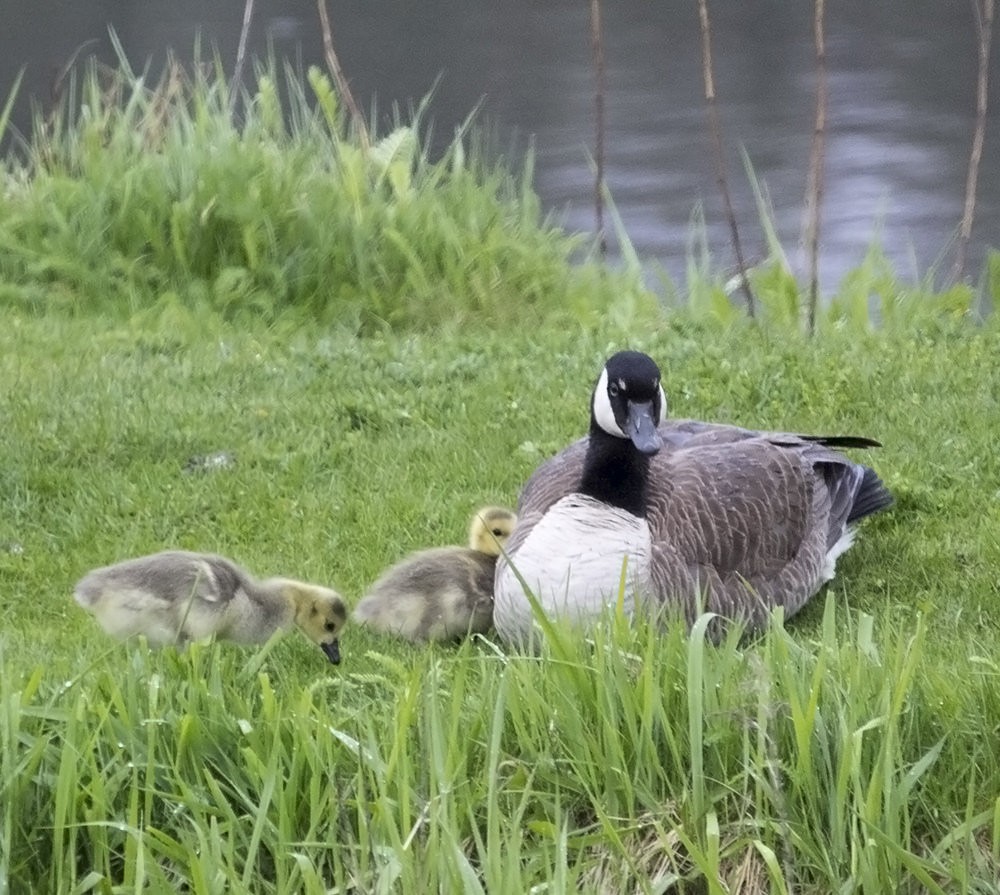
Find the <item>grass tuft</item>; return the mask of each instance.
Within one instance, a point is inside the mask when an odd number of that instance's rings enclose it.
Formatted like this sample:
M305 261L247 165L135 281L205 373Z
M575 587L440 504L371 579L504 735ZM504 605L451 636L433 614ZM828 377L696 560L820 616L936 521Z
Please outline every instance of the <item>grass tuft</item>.
M459 319L511 324L522 312L564 312L569 319L595 317L604 280L612 279L625 302L653 307L637 273L603 274L596 265L567 266L583 245L543 217L536 194L492 156L473 130L462 128L437 160L422 145L420 118L398 124L367 151L347 135L337 96L325 75L311 68L304 84L294 71L272 64L258 66L256 88L244 96L240 121L228 116L229 88L216 65L196 65L191 74L173 61L155 85L123 68L113 71L91 65L72 85L53 114L37 120L24 163L10 159L0 175L5 200L0 209L0 274L6 299L28 308L112 311L175 307L210 308L227 317L249 314L274 319L290 308L358 330L428 327Z
M708 891L832 891L852 880L857 892L982 890L975 881L995 872L996 798L1000 769L997 756L968 723L996 706L992 680L971 680L964 689L969 712L956 718L935 699L921 645L927 628L920 617L890 640L874 638L871 617L840 611L830 596L815 641L803 645L778 622L752 644L731 637L720 646L612 617L591 638L561 643L559 656L505 657L468 643L456 650L415 652L410 664L370 653L366 671L292 685L281 666L248 672L237 652L196 645L186 652L106 651L72 682L3 677L4 836L0 858L7 884L17 891L84 891L96 885L271 891L433 889L514 892L556 883L584 891L683 891L700 879ZM807 730L802 710L815 714Z

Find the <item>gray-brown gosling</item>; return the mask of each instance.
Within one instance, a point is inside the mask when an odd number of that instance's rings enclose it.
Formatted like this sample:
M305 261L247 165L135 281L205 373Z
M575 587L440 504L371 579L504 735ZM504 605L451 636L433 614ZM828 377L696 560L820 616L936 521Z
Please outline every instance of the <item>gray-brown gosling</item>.
M154 646L179 645L213 636L243 644L264 643L277 631L297 626L335 665L340 663L339 634L347 619L347 607L339 594L329 588L285 578L257 580L233 561L221 556L183 551L165 551L93 570L79 581L74 590L75 601L94 614L105 632L120 639L141 634Z
M514 529L517 517L510 509L484 506L475 512L470 523L468 547L450 546L419 551L388 570L376 581L354 610L354 620L381 631L397 635L412 641L448 640L489 630L492 624L494 574L498 555Z

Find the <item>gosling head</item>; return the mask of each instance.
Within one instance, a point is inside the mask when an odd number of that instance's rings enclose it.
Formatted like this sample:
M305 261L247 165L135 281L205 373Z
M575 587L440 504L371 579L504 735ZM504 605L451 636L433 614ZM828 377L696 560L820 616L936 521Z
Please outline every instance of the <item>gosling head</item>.
M493 556L499 556L502 548L506 543L514 529L517 517L513 511L499 507L490 506L481 508L474 513L470 524L469 535L469 545L471 549Z
M342 597L334 591L320 586L289 581L284 583L284 595L291 601L295 609L294 618L295 623L306 637L318 645L332 664L339 664L341 660L339 645L339 633L346 622L348 614L346 605Z
M657 454L663 442L657 430L666 409L666 400L661 384L660 369L649 356L637 351L621 351L609 358L600 376L593 395L591 431L629 440L639 452L645 455Z

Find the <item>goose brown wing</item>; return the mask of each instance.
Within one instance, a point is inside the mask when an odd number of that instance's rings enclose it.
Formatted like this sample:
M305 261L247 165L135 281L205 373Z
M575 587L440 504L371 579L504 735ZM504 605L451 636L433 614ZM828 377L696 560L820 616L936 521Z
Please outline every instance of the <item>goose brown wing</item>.
M95 605L104 595L112 595L122 607L139 611L150 611L154 606L164 611L192 599L208 604L223 605L232 599L237 589L247 585L247 576L238 566L223 557L180 551L164 551L156 554L130 559L116 564L91 571L76 585L75 594L77 601L86 606Z
M793 433L760 431L727 424L714 423L688 419L671 419L662 423L659 430L665 443L676 448L730 444L755 439L765 438L776 444L799 445L810 443L832 448L872 448L881 446L878 441L863 436L843 435L806 435Z
M721 575L738 574L749 579L772 575L797 555L809 528L814 525L812 510L815 476L797 451L786 450L763 439L721 446L684 449L657 459L650 471L655 484L649 491L649 519L654 541L670 543L689 562L714 568Z
M519 530L524 531L530 527L528 520L522 516L522 512L529 516L541 515L559 499L576 490L580 484L589 437L584 437L574 442L536 468L520 492L516 509L518 520L515 526L515 536ZM508 543L508 552L512 549Z
M654 540L653 589L656 600L679 603L691 619L703 608L730 618L743 618L751 628L763 624L772 607L783 606L788 617L797 612L831 575L838 544L852 522L891 503L891 497L873 471L816 442L793 436L759 436L731 443L679 450L655 463L656 486L651 489L650 524Z
M207 604L226 604L233 598L237 589L245 585L245 576L235 564L221 556L181 551L167 551L130 561L120 567L124 577L133 576L138 584L153 593L164 596L170 602L179 602L194 599Z

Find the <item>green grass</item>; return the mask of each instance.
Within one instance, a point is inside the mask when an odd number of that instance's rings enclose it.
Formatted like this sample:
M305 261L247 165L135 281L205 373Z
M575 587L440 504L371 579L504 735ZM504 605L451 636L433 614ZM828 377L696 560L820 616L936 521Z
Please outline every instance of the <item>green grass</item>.
M678 313L644 336L610 327L497 332L485 326L366 338L315 325L239 326L173 308L164 320L5 311L0 334L3 517L0 521L0 575L4 598L0 695L0 889L37 892L190 887L190 891L529 891L737 891L989 891L1000 866L1000 649L998 462L994 442L1000 335L994 326L943 325L909 333L832 331L815 343L782 331L701 323ZM829 592L789 625L752 642L709 647L679 631L600 629L592 645L557 632L541 658L510 656L493 643L419 649L354 628L344 638L345 664L333 670L306 640L292 635L257 652L219 643L178 654L110 643L69 597L74 581L90 567L168 546L223 551L262 574L284 573L333 584L354 599L381 569L413 548L461 540L469 511L481 502L511 503L534 465L584 430L589 386L609 348L627 343L651 351L663 364L672 413L785 429L864 433L886 443L867 455L899 498L894 510L867 522ZM236 465L212 472L185 472L190 456L233 451Z
M595 315L603 306L601 287L607 277L597 265L567 266L586 247L544 218L530 183L530 158L519 177L487 150L478 130L463 129L440 158L431 159L422 144L422 121L401 122L367 151L345 136L338 102L325 76L313 69L304 82L273 64L260 69L254 92L243 97L239 125L228 114L229 88L221 77L200 67L192 78L173 64L155 86L126 72L87 71L52 114L38 121L23 160L7 159L0 206L0 299L23 306L83 310L137 310L162 301L215 310L225 315L274 316L289 308L306 309L315 318L362 330L406 325L428 327L461 317L512 325L512 307L563 307L568 313ZM636 277L615 276L622 305L650 303Z
M4 160L0 220L0 892L215 892L994 893L1000 876L1000 461L997 449L1000 331L994 318L973 326L968 308L1000 297L1000 254L991 256L981 290L900 284L875 247L833 296L815 341L800 336L801 291L772 245L772 260L753 273L762 325L750 326L732 306L704 254L691 268L684 310L660 312L632 260L620 271L571 261L584 246L541 217L529 182L490 162L471 131L433 162L420 147L419 125L400 124L367 154L345 135L335 99L321 76L280 81L264 68L238 128L228 119L224 84L205 76L188 82L176 68L154 90L121 73L89 77L35 137L23 161ZM296 634L255 649L202 643L181 654L110 642L71 598L73 583L90 568L167 547L223 552L261 575L287 574L335 586L353 601L384 568L415 548L462 541L470 512L481 503L510 504L535 466L585 430L590 386L606 355L624 345L649 351L662 365L671 413L764 428L876 436L885 447L864 453L898 498L893 510L867 521L831 587L794 619L752 640L705 644L703 619L691 633L608 619L585 639L554 626L538 656L511 655L492 639L420 648L349 627L338 669ZM228 452L236 462L206 469L192 459Z

